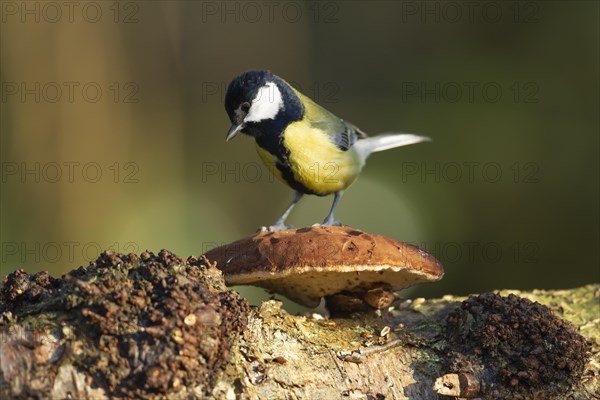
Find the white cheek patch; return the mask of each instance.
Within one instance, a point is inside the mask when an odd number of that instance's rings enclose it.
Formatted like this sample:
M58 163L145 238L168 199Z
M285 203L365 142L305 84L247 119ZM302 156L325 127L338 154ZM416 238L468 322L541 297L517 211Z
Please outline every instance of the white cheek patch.
M283 107L283 99L280 90L274 82L267 82L266 85L262 86L258 91L252 102L249 112L244 121L247 122L256 122L269 119L273 119Z

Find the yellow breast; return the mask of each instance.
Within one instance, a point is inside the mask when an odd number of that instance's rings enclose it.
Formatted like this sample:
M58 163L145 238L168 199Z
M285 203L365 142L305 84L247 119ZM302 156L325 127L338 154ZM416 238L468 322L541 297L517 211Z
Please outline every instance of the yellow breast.
M268 169L270 173L271 173L279 179L285 182L283 178L280 171L276 166L277 158L270 153L266 150L257 145L256 146L256 150L261 159L263 163Z
M311 190L319 194L330 194L347 188L357 178L361 168L361 163L357 153L352 148L347 151L340 150L329 138L327 134L315 127L299 121L291 124L286 128L283 145L290 151L289 159L295 179Z

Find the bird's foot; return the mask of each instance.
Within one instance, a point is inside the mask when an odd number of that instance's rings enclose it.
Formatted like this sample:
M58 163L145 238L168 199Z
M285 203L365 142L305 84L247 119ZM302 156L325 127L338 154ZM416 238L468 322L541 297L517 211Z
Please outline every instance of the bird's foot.
M294 228L293 227L292 225L286 225L283 223L276 223L276 224L269 226L262 226L256 231L260 233L267 232L275 232L290 229Z
M343 226L342 222L337 220L332 220L330 221L326 220L321 224L314 224L311 226Z

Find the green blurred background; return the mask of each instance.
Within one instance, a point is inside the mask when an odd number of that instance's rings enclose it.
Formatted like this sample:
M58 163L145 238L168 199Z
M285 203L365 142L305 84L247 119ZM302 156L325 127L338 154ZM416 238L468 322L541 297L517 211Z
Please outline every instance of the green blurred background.
M435 141L373 155L359 180L346 193L335 215L348 225L420 245L438 257L446 267L445 280L404 292L405 296L437 296L447 293L464 294L500 288L568 288L600 280L599 233L599 3L590 1L484 2L393 1L291 2L149 1L137 2L1 2L1 161L1 275L21 267L31 272L49 269L56 276L94 259L105 247L122 252L168 249L185 258L251 234L258 226L272 223L290 201L292 192L267 174L247 137L224 143L229 123L222 105L227 83L240 72L255 68L270 69L327 108L370 133L394 130L426 134ZM301 227L323 220L332 199L308 196L295 209L289 222ZM255 303L268 295L258 290L244 290Z

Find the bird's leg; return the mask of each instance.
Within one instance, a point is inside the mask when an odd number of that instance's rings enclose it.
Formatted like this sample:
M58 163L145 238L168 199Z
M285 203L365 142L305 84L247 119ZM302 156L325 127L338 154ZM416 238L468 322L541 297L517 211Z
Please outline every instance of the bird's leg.
M339 192L334 193L334 198L333 203L331 209L329 213L321 225L322 226L340 226L342 225L340 221L335 220L334 216L334 212L337 205L343 193L343 191L339 191Z
M279 231L294 228L290 225L285 225L285 221L294 207L298 201L302 198L303 194L297 191L294 192L294 197L291 203L284 212L277 220L274 225L268 226L264 226L258 229L260 232L264 232L268 231L272 232L275 231Z

